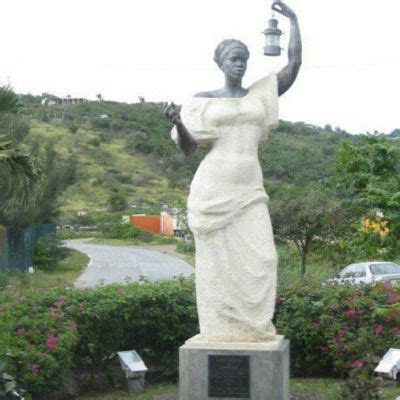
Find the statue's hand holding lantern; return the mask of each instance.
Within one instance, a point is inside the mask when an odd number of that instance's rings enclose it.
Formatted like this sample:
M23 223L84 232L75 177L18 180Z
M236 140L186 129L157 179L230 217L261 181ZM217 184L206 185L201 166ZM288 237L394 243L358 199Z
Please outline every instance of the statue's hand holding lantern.
M265 36L266 42L264 49L264 54L267 56L280 56L282 48L280 42L281 36L283 33L278 27L278 20L272 14L272 18L268 21L268 25L267 29L263 32ZM274 1L272 5L272 10L273 10L289 18L289 19L296 18L296 16L294 13L284 2L280 0L278 1Z

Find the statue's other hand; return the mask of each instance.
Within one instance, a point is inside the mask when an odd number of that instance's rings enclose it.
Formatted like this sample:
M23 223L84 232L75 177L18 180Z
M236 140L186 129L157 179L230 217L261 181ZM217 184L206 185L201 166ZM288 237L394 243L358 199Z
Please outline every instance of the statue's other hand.
M164 103L162 107L164 115L171 123L176 124L180 122L180 113L176 105L172 102L170 103Z
M275 1L272 5L272 9L281 14L291 19L294 18L296 18L296 14L295 13L291 8L281 1Z

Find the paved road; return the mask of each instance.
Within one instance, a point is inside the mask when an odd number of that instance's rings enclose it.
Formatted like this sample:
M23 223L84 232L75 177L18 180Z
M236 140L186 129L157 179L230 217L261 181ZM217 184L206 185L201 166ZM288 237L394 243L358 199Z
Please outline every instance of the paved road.
M173 256L154 251L145 250L134 246L118 246L100 245L78 242L73 240L64 242L67 247L75 249L84 253L90 257L90 263L86 269L75 283L75 287L94 287L103 282L105 285L113 283L126 283L127 278L131 281L136 281L142 276L152 281L167 280L180 275L187 277L194 273L194 268L184 261Z

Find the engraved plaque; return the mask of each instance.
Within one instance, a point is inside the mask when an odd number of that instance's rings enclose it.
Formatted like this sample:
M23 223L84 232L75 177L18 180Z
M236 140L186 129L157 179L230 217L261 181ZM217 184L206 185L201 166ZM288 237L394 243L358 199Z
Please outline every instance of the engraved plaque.
M208 397L225 398L250 398L250 377L249 356L236 356L214 355L209 355L208 364L208 372L209 376Z

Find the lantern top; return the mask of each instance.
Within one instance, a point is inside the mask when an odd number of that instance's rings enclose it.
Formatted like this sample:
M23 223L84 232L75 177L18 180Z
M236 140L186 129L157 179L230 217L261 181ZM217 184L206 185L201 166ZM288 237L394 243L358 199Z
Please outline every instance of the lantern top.
M263 33L265 34L280 35L278 36L282 35L283 32L278 28L278 20L274 18L271 18L268 22L268 26Z
M269 27L270 28L277 28L278 26L278 20L274 18L272 18L268 21Z

